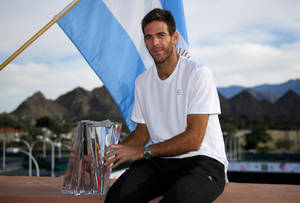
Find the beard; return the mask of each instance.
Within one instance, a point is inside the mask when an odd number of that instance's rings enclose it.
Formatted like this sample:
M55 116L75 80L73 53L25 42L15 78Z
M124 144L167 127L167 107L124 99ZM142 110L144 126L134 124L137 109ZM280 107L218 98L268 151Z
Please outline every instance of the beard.
M160 54L164 56L160 56L156 57L155 53L154 53L149 50L149 52L153 59L156 65L157 64L162 64L166 62L170 57L172 54L174 48L171 42L170 42L168 47L164 48L162 48L162 53Z

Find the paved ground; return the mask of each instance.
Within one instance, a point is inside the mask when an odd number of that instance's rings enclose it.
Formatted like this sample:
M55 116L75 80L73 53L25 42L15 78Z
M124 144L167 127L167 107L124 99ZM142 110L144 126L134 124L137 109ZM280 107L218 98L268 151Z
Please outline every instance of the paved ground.
M63 178L38 177L18 176L0 176L0 202L20 203L18 202L27 203L72 203L76 202L89 203L103 203L104 199L104 196L94 195L82 195L78 196L70 195L63 195L60 190ZM284 202L293 203L300 203L300 185L283 185L261 184L232 183L228 183L223 194L214 202L219 203L232 203L239 202L246 203L261 202L266 203L280 203ZM160 198L151 201L151 203L157 203Z

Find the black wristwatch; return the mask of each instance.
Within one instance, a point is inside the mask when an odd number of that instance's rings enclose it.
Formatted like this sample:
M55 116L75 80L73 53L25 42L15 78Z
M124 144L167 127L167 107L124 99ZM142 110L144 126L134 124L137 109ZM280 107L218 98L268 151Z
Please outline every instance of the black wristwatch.
M151 151L150 151L148 146L146 146L144 152L144 159L150 159L151 157Z

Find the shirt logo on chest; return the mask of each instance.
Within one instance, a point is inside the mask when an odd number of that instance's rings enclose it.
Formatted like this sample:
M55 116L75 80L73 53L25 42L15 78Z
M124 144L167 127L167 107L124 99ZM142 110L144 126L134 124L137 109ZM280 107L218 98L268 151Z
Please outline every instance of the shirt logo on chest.
M183 95L184 93L185 92L181 89L177 89L176 94L179 95Z

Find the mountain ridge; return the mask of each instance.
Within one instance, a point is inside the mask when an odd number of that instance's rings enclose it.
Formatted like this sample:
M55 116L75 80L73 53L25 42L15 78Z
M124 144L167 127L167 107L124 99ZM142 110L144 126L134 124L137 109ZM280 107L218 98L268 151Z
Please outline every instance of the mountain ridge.
M92 115L96 115L100 116L107 117L121 118L121 114L117 106L110 95L105 87L96 88L91 91L87 91L81 87L78 87L66 93L59 96L56 100L46 99L43 94L39 91L35 93L22 102L16 109L9 114L16 117L36 119L40 117L46 116L59 119L66 118L72 119L73 118L84 118Z
M290 90L292 90L299 95L300 95L300 79L296 78L298 79L291 79L283 83L277 84L266 84L258 85L253 87L249 87L239 86L235 85L226 87L219 87L218 90L225 98L229 99L233 97L244 90L248 89L249 90L253 91L253 93L258 100L263 100L268 101L274 103L287 92Z
M56 100L46 99L40 91L36 92L25 100L13 111L9 114L15 117L30 119L36 119L45 116L62 119L63 118L74 119L72 118L81 119L89 118L89 116L96 115L106 118L122 118L120 111L106 88L104 86L96 88L91 91L88 91L80 87L74 89L58 97ZM245 89L231 98L229 100L220 93L219 93L222 115L227 116L238 116L245 115L251 117L256 117L268 115L269 116L294 115L300 116L300 96L292 90L290 90L274 102L263 100L258 100L255 93L253 90Z

